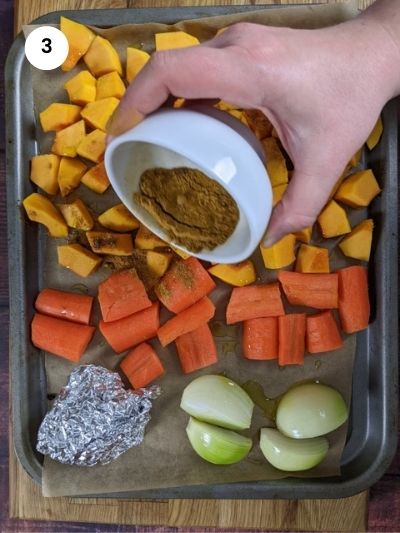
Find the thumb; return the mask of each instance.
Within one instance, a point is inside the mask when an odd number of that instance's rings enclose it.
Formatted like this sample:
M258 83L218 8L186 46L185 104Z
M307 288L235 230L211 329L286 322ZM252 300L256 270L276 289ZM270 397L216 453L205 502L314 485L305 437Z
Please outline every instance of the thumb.
M311 172L299 171L295 172L281 200L274 209L265 235L263 241L264 246L268 247L276 242L289 233L298 231L313 224L329 197L338 179L340 172L332 174L328 177L324 175Z

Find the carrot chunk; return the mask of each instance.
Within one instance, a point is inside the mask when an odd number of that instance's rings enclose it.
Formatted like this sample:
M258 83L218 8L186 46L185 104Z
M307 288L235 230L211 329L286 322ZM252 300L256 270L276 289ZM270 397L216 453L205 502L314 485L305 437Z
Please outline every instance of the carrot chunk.
M208 324L204 324L192 331L184 334L176 339L176 346L178 355L182 369L185 374L207 367L217 362L217 350L213 336Z
M93 302L93 297L88 295L78 294L49 288L45 288L38 294L35 304L35 308L39 313L56 317L66 320L88 325L90 320Z
M212 291L216 287L215 283L207 271L196 258L190 257L187 259L178 261L169 269L155 289L155 291L160 301L171 311L175 313L179 313L189 307Z
M99 323L99 328L108 343L116 353L120 353L141 343L155 336L159 327L159 304L157 301L148 308L124 318L111 322L106 322L102 320Z
M278 283L267 284L233 288L231 296L227 307L226 316L227 325L255 318L260 318L272 316L279 316L284 314L284 310Z
M352 333L363 330L368 327L370 312L370 305L368 291L368 286L367 271L366 267L360 266L350 266L339 270L339 313L342 329L347 333Z
M244 321L243 326L242 345L244 357L251 360L269 360L278 358L278 321L277 317L265 317L263 318L256 318Z
M139 389L145 387L150 383L159 377L164 374L165 370L161 362L154 349L148 343L142 343L128 353L122 361L120 367L128 379L134 389Z
M207 297L203 297L202 299L169 320L160 327L157 333L160 342L164 347L179 337L196 329L210 320L214 316L215 310L215 306Z
M338 307L338 273L332 273L321 274L289 272L283 271L278 273L278 278L282 286L284 292L289 302L293 305L305 306L320 309L330 309Z
M306 337L307 351L310 353L319 353L336 350L343 346L343 342L335 319L331 311L327 310L313 315L308 315L306 321Z
M306 320L306 314L289 314L278 318L279 324L279 348L278 361L280 366L303 364L304 360L305 346Z
M118 320L126 317L149 307L153 304L148 297L143 283L138 276L135 269L131 269L122 271L111 274L106 280L99 285L98 294L103 320L107 322Z
M37 313L34 316L31 326L32 344L38 348L46 351L74 362L78 362L85 351L94 334L95 327L76 323Z

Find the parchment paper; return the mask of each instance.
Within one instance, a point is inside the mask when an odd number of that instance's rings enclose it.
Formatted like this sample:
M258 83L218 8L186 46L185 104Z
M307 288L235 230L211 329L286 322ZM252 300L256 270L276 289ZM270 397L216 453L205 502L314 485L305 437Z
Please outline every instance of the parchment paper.
M139 448L133 448L109 465L89 468L65 466L45 457L43 476L43 495L50 496L96 494L180 486L275 479L286 477L286 473L276 470L264 460L257 444L259 428L272 424L256 406L251 431L255 444L247 459L236 465L220 467L206 463L195 454L188 443L185 432L188 417L179 407L182 391L187 384L199 375L222 372L240 383L253 379L261 384L269 397L279 396L293 383L306 380L318 380L336 387L350 405L355 336L346 338L343 349L334 352L315 356L307 355L303 366L278 367L276 361L247 361L240 354L241 326L224 327L224 315L230 288L221 283L211 297L217 305L217 314L213 322L219 355L218 364L188 376L182 373L173 345L163 350L157 340L152 341L166 369L166 375L159 381L163 391L162 396L155 402L144 442ZM284 25L301 28L314 28L339 23L357 14L356 2L341 4L274 9L184 22L174 26L197 36L202 41L212 37L217 29L239 21L248 21L274 25ZM89 292L95 296L98 283L110 274L104 268L86 281L57 266L55 239L42 238L45 249L42 286ZM126 46L139 46L151 52L153 48L153 33L166 30L170 27L160 24L142 24L121 26L99 32L111 40L124 59ZM53 101L68 101L62 87L65 81L76 74L76 70L67 74L56 71L42 72L32 69L33 86L37 114ZM346 437L347 425L329 435L330 450L326 459L314 469L297 476L304 477L340 475L340 460ZM98 331L81 363L96 363L114 370L122 357L114 355ZM66 381L74 365L51 355L46 355L46 366L49 394L57 394ZM81 186L79 190L68 197L70 201L79 195L98 214L118 201L111 190L104 195L98 195ZM337 250L333 250L336 240L323 241L332 251L330 259L332 271L349 264ZM258 251L254 258L261 281L271 281L277 276L273 273L265 271ZM37 131L41 153L50 148L52 137ZM355 223L366 215L360 211L350 211L351 222ZM97 302L93 324L99 317ZM321 241L319 235L314 235L314 243ZM167 315L165 309L161 317L163 321Z

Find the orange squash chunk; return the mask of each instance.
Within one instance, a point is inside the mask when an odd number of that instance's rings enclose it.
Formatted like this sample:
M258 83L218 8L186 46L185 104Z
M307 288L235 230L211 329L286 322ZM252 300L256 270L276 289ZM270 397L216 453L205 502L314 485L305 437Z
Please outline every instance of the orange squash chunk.
M61 66L62 70L67 71L71 70L78 62L82 56L86 53L95 37L95 34L88 28L84 25L76 22L65 17L61 16L60 19L60 29L67 39L69 44L69 50L67 58Z
M85 124L84 119L62 130L56 132L55 139L51 151L56 154L62 156L72 157L72 158L77 156L77 148L84 138L86 133L85 128Z
M120 59L116 50L108 40L98 35L94 39L88 51L84 56L84 62L89 69L93 76L98 77L111 72L115 71L122 75L122 68Z

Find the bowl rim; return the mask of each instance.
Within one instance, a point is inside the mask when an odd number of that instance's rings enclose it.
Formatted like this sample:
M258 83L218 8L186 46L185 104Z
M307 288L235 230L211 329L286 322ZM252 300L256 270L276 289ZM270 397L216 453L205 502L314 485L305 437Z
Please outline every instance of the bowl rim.
M104 160L106 168L112 187L119 198L138 220L169 245L201 260L231 264L243 261L253 253L265 233L272 210L272 187L264 163L252 145L232 127L212 116L190 109L161 109L150 115L144 120L169 114L193 114L200 118L217 124L228 132L245 145L256 163L261 165L264 171L267 191L266 204L268 204L268 196L270 208L267 212L267 216L262 225L262 231L256 229L252 217L248 215L248 210L243 207L243 203L236 193L231 191L224 180L211 168L206 167L196 156L196 152L185 149L165 137L159 137L156 133L142 132L136 127L131 128L119 136L112 139L106 149ZM115 151L122 146L131 143L144 143L158 146L182 156L192 163L209 177L221 185L231 196L238 206L240 215L245 217L249 235L249 239L243 246L241 253L230 254L226 257L219 255L217 251L222 245L216 246L213 250L201 251L196 253L173 241L150 214L146 220L137 209L134 201L129 199L126 194L122 192L119 185L120 181L114 172L111 162ZM237 228L237 226L228 239L232 238ZM149 228L148 219L153 221Z

